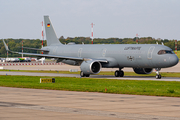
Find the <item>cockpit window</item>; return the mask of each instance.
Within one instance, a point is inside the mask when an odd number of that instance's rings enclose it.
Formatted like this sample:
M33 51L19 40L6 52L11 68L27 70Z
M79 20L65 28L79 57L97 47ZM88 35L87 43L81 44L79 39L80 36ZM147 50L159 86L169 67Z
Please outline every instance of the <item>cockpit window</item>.
M160 50L158 53L159 55L164 54L174 54L174 52L170 50Z

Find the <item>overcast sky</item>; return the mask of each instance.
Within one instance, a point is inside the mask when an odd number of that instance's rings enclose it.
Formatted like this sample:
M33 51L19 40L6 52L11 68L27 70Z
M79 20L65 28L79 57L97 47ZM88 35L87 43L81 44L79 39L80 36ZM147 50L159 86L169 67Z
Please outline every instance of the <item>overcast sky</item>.
M12 38L16 39L20 38L29 39L41 39L41 31L42 27L40 23L43 19L43 15L49 15L55 30L58 37L62 36L67 37L91 37L91 25L92 21L95 24L94 29L94 38L108 38L112 37L125 38L131 38L135 37L138 32L139 37L149 37L165 39L176 39L180 40L180 0L0 0L0 39L4 38Z

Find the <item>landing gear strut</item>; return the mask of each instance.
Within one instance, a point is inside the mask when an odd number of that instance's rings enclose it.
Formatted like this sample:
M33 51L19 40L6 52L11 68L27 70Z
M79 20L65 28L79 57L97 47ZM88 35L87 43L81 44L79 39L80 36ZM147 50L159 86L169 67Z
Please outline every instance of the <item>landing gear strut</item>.
M123 77L124 75L124 73L120 68L119 71L117 69L114 74L115 74L115 77Z
M91 75L89 74L84 74L81 70L80 75L82 77L89 77Z
M161 79L161 76L159 70L160 72L161 68L155 68L156 75L156 79Z

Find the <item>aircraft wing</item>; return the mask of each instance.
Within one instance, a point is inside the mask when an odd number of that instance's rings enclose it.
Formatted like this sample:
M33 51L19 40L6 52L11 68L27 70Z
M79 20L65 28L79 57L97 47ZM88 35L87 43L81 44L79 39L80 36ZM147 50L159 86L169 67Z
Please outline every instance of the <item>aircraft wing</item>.
M36 56L41 57L56 58L65 59L69 60L82 61L95 60L100 62L104 62L106 63L109 62L105 59L96 59L86 58L76 57L62 56L58 55L44 54L30 53L26 53L18 52L10 51L3 38L3 42L6 50L7 51L14 53L28 55Z
M17 47L19 48L28 49L40 51L49 52L48 50L44 50L36 48L23 47Z
M83 58L75 57L61 56L57 55L45 54L39 54L33 53L29 53L15 52L19 54L29 55L41 57L45 57L54 58L60 58L72 60L83 60L81 61L85 60Z
M16 52L14 53L29 55L41 57L55 58L65 59L69 60L82 61L95 60L101 62L107 63L108 61L105 59L98 59L84 58L76 57L62 56L58 55L44 54L28 53Z

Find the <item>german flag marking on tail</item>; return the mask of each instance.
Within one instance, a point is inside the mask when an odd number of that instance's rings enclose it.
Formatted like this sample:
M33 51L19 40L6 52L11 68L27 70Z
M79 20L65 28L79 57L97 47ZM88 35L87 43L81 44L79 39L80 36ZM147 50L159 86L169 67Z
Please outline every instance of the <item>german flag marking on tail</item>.
M50 27L50 23L49 24L48 22L47 27Z

